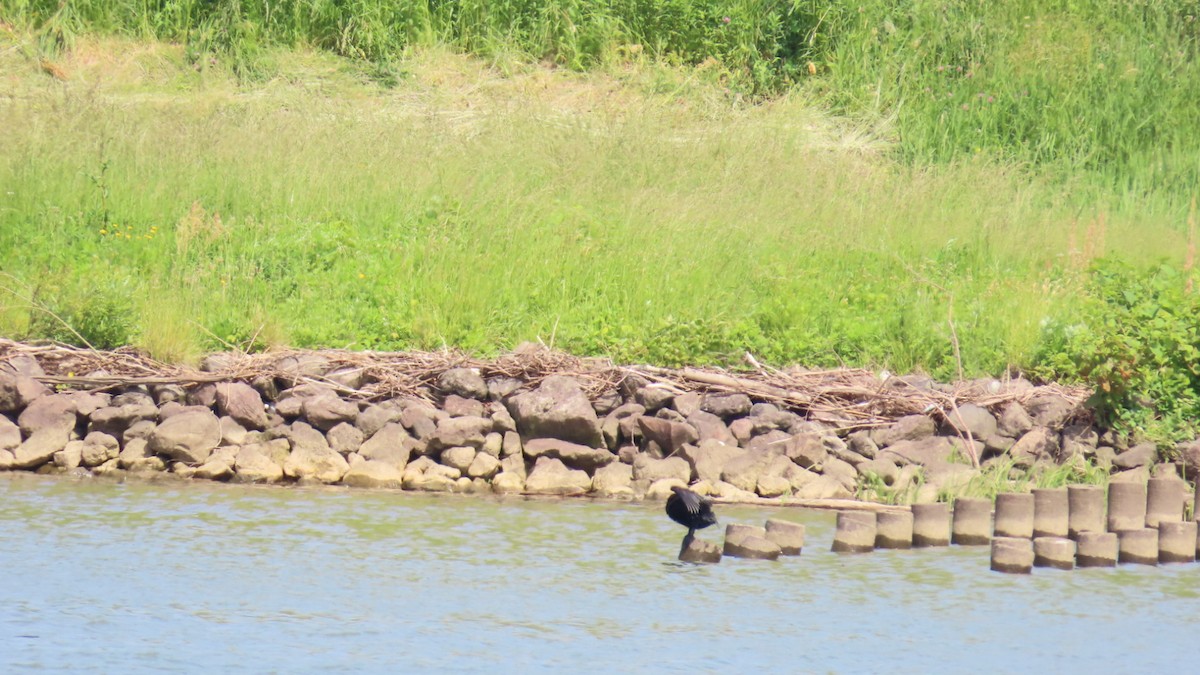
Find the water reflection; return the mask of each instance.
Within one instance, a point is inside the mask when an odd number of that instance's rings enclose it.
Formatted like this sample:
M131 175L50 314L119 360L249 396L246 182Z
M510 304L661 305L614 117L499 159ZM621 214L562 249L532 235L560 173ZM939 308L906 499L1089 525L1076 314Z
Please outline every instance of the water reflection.
M1200 566L1136 567L1009 576L987 571L987 547L932 549L840 556L828 552L834 524L831 513L721 508L722 522L760 522L774 515L804 522L810 530L804 556L774 562L727 560L716 566L677 563L680 528L665 517L661 505L539 501L320 489L249 488L244 486L113 483L7 475L0 479L0 562L9 582L0 585L0 671L35 670L424 671L739 672L754 668L782 672L956 672L980 668L992 672L1164 669L1197 654L1188 623L1200 618L1195 601Z

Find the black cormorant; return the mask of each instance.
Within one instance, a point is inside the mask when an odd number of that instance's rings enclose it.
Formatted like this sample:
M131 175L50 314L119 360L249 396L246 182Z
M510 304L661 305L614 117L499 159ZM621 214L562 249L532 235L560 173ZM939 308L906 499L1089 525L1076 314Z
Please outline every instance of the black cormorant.
M673 494L669 496L666 502L666 513L674 521L688 528L688 534L685 541L694 535L695 530L704 528L717 523L717 519L712 510L712 501L708 498L685 488L677 486L672 486Z

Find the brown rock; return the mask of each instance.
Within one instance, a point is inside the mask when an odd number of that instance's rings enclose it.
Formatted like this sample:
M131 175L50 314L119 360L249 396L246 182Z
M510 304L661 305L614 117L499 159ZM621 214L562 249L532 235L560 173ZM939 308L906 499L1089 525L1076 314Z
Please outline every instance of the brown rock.
M349 468L347 461L329 446L324 436L317 430L302 422L294 422L289 436L292 446L292 451L283 465L284 474L289 477L298 479L311 478L328 485L340 481Z
M333 450L344 456L358 451L364 442L364 434L359 428L348 423L341 423L329 430L326 435L327 441Z
M684 446L678 455L687 461L697 479L712 482L720 480L721 474L727 463L735 457L741 455L744 451L733 445L727 444L714 440L706 440L700 442L698 446Z
M359 411L358 406L354 403L335 396L318 396L305 399L302 406L303 415L310 425L325 432L340 423L354 423Z
M783 449L784 455L801 467L806 468L820 467L828 457L828 451L821 437L814 433L801 433L791 436L785 444Z
M565 376L552 376L545 379L536 390L511 397L507 401L507 407L524 438L554 438L593 447L601 447L603 443L599 420L590 402L576 381Z
M1112 461L1113 466L1119 469L1131 469L1141 467L1152 463L1157 453L1157 449L1155 443L1141 443L1117 455Z
M642 416L637 418L637 422L645 438L655 442L669 454L674 454L685 444L694 444L698 439L698 433L693 427L685 423L666 421L668 420Z
M835 478L822 475L798 488L792 497L799 499L848 499L853 497L852 493Z
M378 461L367 460L356 463L350 467L342 478L342 483L351 487L372 488L400 488L403 484L403 473L401 469L390 463Z
M681 457L671 457L664 459L655 459L643 454L635 458L632 469L633 480L646 480L651 482L671 478L680 481L683 485L687 485L691 477L691 468L687 461Z
M0 415L0 451L10 451L19 446L22 440L22 435L19 426L10 420L5 415Z
M224 382L216 384L215 403L219 414L230 417L241 425L249 429L266 429L267 418L263 402L259 392L249 385L242 382Z
M653 413L666 406L670 406L674 398L674 393L663 386L655 384L651 384L637 390L634 396L635 402L644 407L646 413Z
M452 467L465 474L475 459L477 453L474 448L465 446L458 446L445 449L441 452L440 461L443 465Z
M871 435L878 447L882 448L906 441L921 441L932 437L936 431L936 426L933 420L925 415L909 415L899 419L891 426L875 430Z
M727 425L717 416L698 409L687 417L687 422L698 431L699 441L710 440L716 440L727 444L738 445L738 440L732 433Z
M81 464L88 467L94 467L113 459L117 458L120 452L120 445L116 438L101 432L92 432L87 435L81 448Z
M190 465L200 465L207 459L212 450L220 444L222 436L219 419L210 411L189 411L172 416L159 424L149 438L149 448L153 452Z
M241 447L235 460L233 481L247 483L272 483L280 481L284 475L282 466L273 459L268 452L265 444L254 444Z
M492 431L493 423L490 418L480 417L457 417L444 419L438 424L434 433L428 437L430 450L435 452L450 447L468 446L477 449L482 447L487 434Z
M632 486L633 474L633 469L631 465L618 462L614 462L598 469L593 478L593 491L597 496L607 498L631 498L633 494Z
M790 494L792 490L791 484L789 480L782 476L768 476L759 476L756 487L756 492L760 497L770 498L784 496Z
M617 457L614 453L602 448L595 448L569 442L555 438L537 438L524 442L524 454L533 459L539 459L543 456L562 460L566 465L575 468L591 473L600 467L616 461Z
M525 492L531 494L570 495L579 495L587 493L591 488L592 480L585 471L567 468L560 459L544 456L538 458L533 468L525 482Z
M455 368L443 372L438 379L438 388L443 392L470 399L487 400L489 395L488 386L477 368Z
M1074 416L1078 410L1079 406L1053 393L1034 396L1026 403L1026 407L1035 425L1052 428L1061 428L1065 422Z
M1033 420L1023 406L1013 400L1003 406L997 420L997 433L1012 438L1019 438L1032 429L1034 425Z
M907 440L894 443L881 450L877 457L904 464L917 464L923 466L939 462L947 462L952 459L956 451L956 446L951 438L940 437L927 437L921 440Z
M497 457L485 452L479 452L475 456L465 472L468 477L476 478L490 479L500 471L501 463Z
M441 408L452 417L483 417L485 413L484 405L481 401L469 398L465 398L454 394L446 395Z
M50 394L38 398L30 403L18 416L17 422L21 430L26 437L41 429L53 426L69 429L74 429L77 421L77 405L73 396L69 394Z
M715 415L725 420L748 415L753 404L747 395L739 393L710 393L703 396L701 410Z
M47 387L31 377L10 372L0 372L0 413L6 413L24 410L35 400L51 393Z
M357 414L354 424L362 433L364 438L370 438L385 425L390 422L400 422L403 410L393 405L369 405ZM435 428L431 421L430 432Z
M412 453L414 440L399 423L392 422L379 429L374 436L362 443L357 452L365 459L383 461L402 469L408 465Z
M765 476L783 476L793 464L784 456L763 451L747 449L726 463L721 473L721 480L731 484L740 489L749 492L754 492L757 488L760 479Z
M50 461L56 452L64 449L69 439L69 429L53 426L48 426L35 432L16 448L12 453L12 468L21 469L34 469Z
M1058 434L1043 426L1036 426L1026 433L1010 448L1009 455L1018 465L1027 467L1039 460L1051 460L1058 456L1059 452Z

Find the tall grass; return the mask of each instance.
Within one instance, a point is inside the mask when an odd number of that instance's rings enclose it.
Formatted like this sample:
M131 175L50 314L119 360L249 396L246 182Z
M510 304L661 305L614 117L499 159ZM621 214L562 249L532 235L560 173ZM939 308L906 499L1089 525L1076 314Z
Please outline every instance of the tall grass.
M914 164L951 161L977 153L1078 177L1080 171L1102 177L1097 183L1077 185L1077 189L1097 189L1106 199L1160 209L1179 224L1200 183L1200 107L1195 105L1195 92L1200 90L1200 3L1168 0L1017 0L1005 3L980 0L864 0L857 11L838 14L838 24L830 29L837 38L830 56L829 96L843 110L857 115L869 111L892 118L901 153Z
M75 35L89 31L186 42L194 56L214 52L232 57L239 72L252 73L265 46L315 47L346 56L377 61L393 60L414 46L451 45L486 57L509 51L581 69L642 53L672 62L695 64L710 60L740 84L759 90L773 88L798 74L821 43L822 3L805 0L334 0L11 0L1 16L40 31L45 48L68 46Z

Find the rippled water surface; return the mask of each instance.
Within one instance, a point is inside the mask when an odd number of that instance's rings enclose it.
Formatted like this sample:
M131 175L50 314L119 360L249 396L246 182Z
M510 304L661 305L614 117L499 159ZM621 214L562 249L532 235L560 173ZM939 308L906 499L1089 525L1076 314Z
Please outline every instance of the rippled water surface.
M719 508L722 521L758 523L774 515L804 522L810 530L804 556L772 562L727 560L716 566L675 563L682 530L665 518L660 505L507 499L338 490L279 489L197 484L123 484L0 474L0 671L453 672L750 672L1163 672L1188 668L1200 654L1200 565L1067 571L1038 570L1024 577L989 572L986 546L842 556L830 553L833 514L787 509Z

